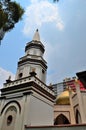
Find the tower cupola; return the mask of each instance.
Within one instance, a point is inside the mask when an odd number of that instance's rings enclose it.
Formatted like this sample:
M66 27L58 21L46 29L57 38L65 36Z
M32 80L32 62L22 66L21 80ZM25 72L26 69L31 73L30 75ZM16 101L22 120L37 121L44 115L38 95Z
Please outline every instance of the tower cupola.
M38 29L37 29L33 37L32 41L28 42L25 47L25 56L21 58L20 59L18 63L18 67L16 75L16 79L22 78L25 77L30 76L30 71L31 73L34 68L36 75L41 81L45 83L46 82L46 78L47 64L45 60L43 59L43 55L45 50L44 46L40 40L40 37Z
M43 54L45 50L43 45L41 41L40 40L40 36L38 30L39 29L37 29L33 37L33 40L30 42L28 42L25 48L26 55L31 54L29 55L34 55L43 56Z

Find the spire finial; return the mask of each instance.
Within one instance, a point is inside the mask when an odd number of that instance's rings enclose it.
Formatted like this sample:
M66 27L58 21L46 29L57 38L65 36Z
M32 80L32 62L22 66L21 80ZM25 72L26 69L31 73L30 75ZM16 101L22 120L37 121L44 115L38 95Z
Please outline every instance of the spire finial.
M38 29L35 30L38 32Z
M40 36L37 28L36 31L33 37L33 41L40 41Z

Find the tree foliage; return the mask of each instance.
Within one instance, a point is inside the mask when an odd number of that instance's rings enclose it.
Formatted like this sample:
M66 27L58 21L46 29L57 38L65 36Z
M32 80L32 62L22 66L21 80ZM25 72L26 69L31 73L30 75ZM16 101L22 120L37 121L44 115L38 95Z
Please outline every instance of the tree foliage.
M0 40L4 39L3 38L3 34L9 31L14 28L16 23L21 19L24 12L24 9L20 6L21 5L15 2L16 1L6 0L0 0Z

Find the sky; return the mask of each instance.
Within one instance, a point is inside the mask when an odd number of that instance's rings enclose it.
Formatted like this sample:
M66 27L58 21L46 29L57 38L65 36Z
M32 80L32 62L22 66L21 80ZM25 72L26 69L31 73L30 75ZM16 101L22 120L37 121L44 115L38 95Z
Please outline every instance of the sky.
M17 63L20 57L24 56L25 54L24 50L25 48L26 43L32 40L36 29L38 28L39 29L40 37L41 41L45 47L45 51L44 58L47 62L48 67L47 74L47 84L52 83L54 84L63 81L63 79L76 76L76 73L79 72L86 70L86 18L86 0L59 0L59 2L53 4L53 0L15 0L24 8L25 12L22 19L19 23L17 23L14 29L7 33L2 41L0 48L0 85L2 88L2 85L9 76L10 74L13 80L15 77L16 72L17 68Z

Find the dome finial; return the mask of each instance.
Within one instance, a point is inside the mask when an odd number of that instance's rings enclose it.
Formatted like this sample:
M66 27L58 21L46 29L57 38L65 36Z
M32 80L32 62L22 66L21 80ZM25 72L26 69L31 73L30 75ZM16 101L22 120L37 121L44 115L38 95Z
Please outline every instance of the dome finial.
M33 41L40 41L40 36L37 28L36 31L33 37Z

